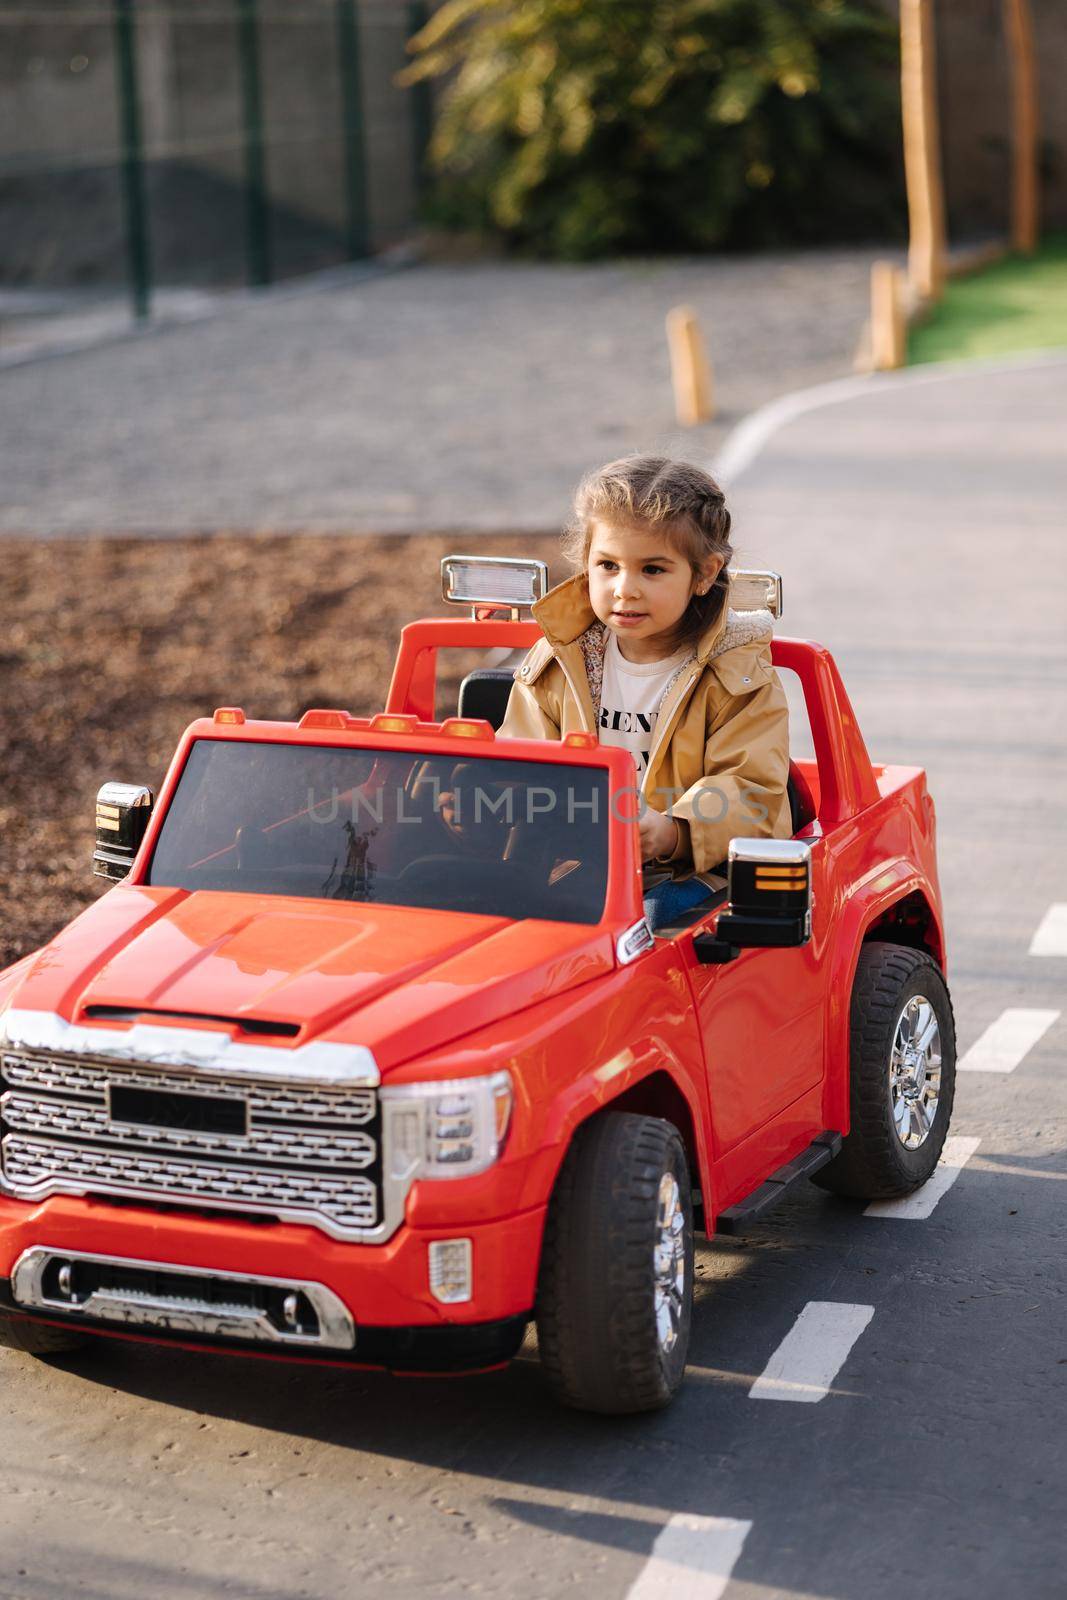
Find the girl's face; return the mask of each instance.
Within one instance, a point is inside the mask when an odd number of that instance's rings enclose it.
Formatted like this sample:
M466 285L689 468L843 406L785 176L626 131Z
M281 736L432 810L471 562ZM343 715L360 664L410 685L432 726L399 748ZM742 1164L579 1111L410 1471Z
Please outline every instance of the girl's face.
M710 557L699 575L694 574L691 565L662 530L634 523L620 523L593 519L587 566L590 600L596 616L616 635L622 656L634 662L650 662L667 657L675 651L674 632L694 593L707 591L722 568L723 556Z

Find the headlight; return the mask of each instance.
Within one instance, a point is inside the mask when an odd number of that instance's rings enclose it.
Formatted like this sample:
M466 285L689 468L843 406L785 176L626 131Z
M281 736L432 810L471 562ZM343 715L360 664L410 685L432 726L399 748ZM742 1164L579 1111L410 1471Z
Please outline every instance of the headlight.
M395 1178L415 1177L458 1178L484 1171L499 1158L507 1133L514 1099L510 1074L504 1070L489 1076L391 1087L381 1090L385 1136L385 1154L389 1175Z

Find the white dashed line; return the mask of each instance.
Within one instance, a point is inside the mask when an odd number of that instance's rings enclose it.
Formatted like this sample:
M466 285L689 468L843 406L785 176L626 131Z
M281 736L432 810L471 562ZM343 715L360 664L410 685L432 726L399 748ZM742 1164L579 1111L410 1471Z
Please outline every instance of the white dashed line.
M1014 1070L1062 1014L1057 1010L1009 1008L996 1019L958 1062L958 1070L989 1073L1008 1073Z
M824 1398L855 1343L874 1315L874 1306L849 1303L809 1302L800 1313L792 1328L775 1351L763 1372L749 1390L751 1399L815 1403Z
M1067 901L1050 906L1032 939L1028 954L1040 956L1067 956Z
M718 1600L723 1595L752 1523L744 1520L679 1513L672 1516L658 1535L646 1565L628 1592L627 1600Z
M981 1140L971 1137L955 1136L947 1138L939 1164L929 1180L912 1194L900 1199L873 1202L866 1207L863 1215L906 1220L922 1220L929 1217L941 1199L955 1183L963 1168L978 1148Z

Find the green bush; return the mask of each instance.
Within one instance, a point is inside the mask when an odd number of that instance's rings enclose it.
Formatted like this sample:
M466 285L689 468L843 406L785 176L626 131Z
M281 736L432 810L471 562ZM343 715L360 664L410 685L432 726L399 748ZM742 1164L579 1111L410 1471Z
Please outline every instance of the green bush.
M444 226L491 230L528 252L574 259L628 251L686 251L814 242L897 234L902 224L896 31L879 0L446 0L411 43L415 59L400 81L446 77L429 152L437 175L430 210Z

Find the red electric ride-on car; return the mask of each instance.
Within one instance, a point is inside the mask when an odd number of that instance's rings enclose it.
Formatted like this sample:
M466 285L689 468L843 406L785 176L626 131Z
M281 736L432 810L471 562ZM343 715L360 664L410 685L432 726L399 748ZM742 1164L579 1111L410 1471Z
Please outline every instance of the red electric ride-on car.
M563 1402L604 1413L652 1409L670 1400L684 1377L694 1281L694 1217L710 1234L744 1229L800 1177L860 1198L902 1196L931 1176L946 1136L954 1089L954 1042L936 864L934 807L921 769L872 764L831 654L815 643L777 638L775 666L800 680L815 756L791 766L792 840L732 842L727 888L653 936L644 917L632 761L585 733L543 743L496 738L512 675L506 665L480 667L463 681L455 714L435 721L439 651L456 647L507 655L539 637L522 612L545 587L541 563L454 557L444 563L446 597L474 606L473 615L422 620L405 628L385 711L368 720L339 709L310 710L296 723L257 721L226 707L184 731L157 800L145 786L107 783L98 795L95 869L116 883L47 944L0 974L0 1341L36 1355L115 1335L417 1373L490 1369L513 1357L532 1318L547 1379ZM735 577L731 604L781 606L773 574Z

